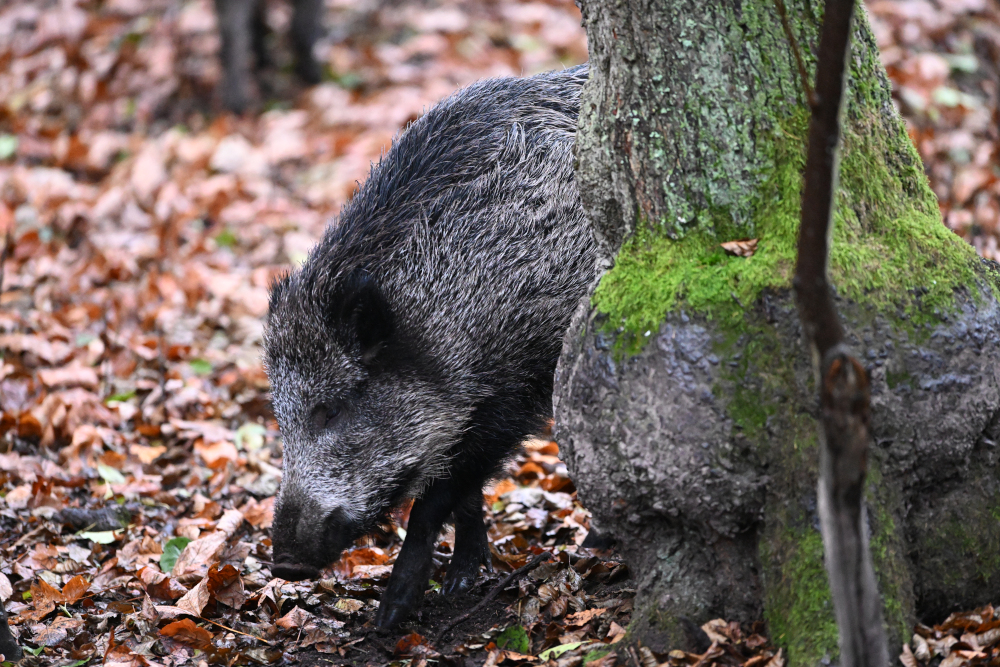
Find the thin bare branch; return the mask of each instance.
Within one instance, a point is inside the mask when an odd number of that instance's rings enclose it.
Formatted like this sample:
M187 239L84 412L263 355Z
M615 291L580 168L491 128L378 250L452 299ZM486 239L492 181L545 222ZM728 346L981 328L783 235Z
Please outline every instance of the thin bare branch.
M837 177L840 124L855 0L826 0L804 183L797 266L794 283L802 327L811 347L819 381L821 414L818 502L828 574L840 636L840 664L844 667L884 667L889 664L879 596L867 538L864 491L870 435L870 392L866 371L844 345L844 334L827 277L829 242Z

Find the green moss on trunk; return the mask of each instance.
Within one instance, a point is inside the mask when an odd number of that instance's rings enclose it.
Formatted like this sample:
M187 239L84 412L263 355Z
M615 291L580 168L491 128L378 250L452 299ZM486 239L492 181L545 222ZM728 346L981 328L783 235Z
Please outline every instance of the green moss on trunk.
M767 588L766 619L772 640L787 649L789 665L817 665L823 657L834 659L840 654L837 649L838 631L833 615L832 599L823 562L823 547L821 534L810 526L800 530L788 530L777 540L762 550L762 561L766 563L773 559L781 562L781 581L770 582Z
M676 240L643 222L618 253L614 268L603 277L591 300L595 309L608 315L608 328L624 328L629 353L641 348L645 332L656 329L667 313L683 308L709 316L725 328L743 329L744 310L766 289L790 289L795 262L807 122L804 112L777 129L771 141L773 173L752 196L754 225L759 242L756 253L747 259L726 254L719 243L744 238L723 211L702 211L699 228ZM874 137L874 127L853 128L845 135L830 262L831 278L840 295L881 313L894 313L911 330L951 310L955 288L974 285L981 270L973 249L942 225L938 206L920 168L919 157L901 128L897 137Z
M691 197L707 204L687 200L665 211L658 220L649 220L640 204L636 231L619 250L613 268L602 279L592 299L594 309L609 316L607 327L625 331L626 351L633 353L643 345L645 331L655 330L667 313L683 308L705 314L724 327L741 328L742 313L766 289L789 288L794 269L809 113L803 102L780 115L768 107L786 94L789 81L799 83L798 74L756 48L747 57L772 63L772 68L758 78L758 103L767 108L742 110L749 115L759 111L770 131L756 134L753 142L725 141L703 146L705 155L715 155L720 169L697 186L685 185L684 191L719 189L711 183L725 181L731 184L736 177L720 153L754 151L753 160L742 156L754 174L742 177L742 197L734 198L731 186L726 197ZM929 187L917 153L891 105L888 84L862 10L852 61L830 263L831 278L840 295L879 312L896 314L912 328L952 310L954 289L973 285L982 273L973 249L943 226L936 199ZM729 256L719 243L751 237L760 239L756 253L750 258ZM803 15L793 15L800 38L814 38L816 30ZM681 122L676 140L691 143ZM741 125L733 121L709 124L721 128ZM653 150L645 159L655 162L659 154ZM760 21L761 17L746 14L746 21Z

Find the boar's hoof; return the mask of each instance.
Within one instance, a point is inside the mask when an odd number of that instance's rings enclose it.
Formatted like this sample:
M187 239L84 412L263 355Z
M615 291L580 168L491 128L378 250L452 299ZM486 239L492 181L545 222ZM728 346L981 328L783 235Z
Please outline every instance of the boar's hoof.
M428 577L424 574L416 574L424 572L427 568L422 567L423 563L418 563L419 567L406 567L412 565L414 561L397 559L393 572L386 589L381 598L379 607L375 619L375 626L382 628L393 628L403 621L420 606L424 596L425 584Z
M448 596L464 594L473 588L478 578L481 564L486 567L487 572L492 573L490 553L487 544L480 554L470 551L456 550L448 567L443 588L444 594Z
M388 629L393 628L405 620L416 607L416 601L387 599L387 595L383 595L378 611L375 618L375 625L380 628Z
M319 569L309 565L299 563L285 562L275 562L271 568L272 576L290 581L296 581L317 578L319 575Z
M474 586L477 579L478 571L478 563L477 566L477 571L457 574L453 576L449 570L443 589L444 594L448 596L459 595L466 593Z

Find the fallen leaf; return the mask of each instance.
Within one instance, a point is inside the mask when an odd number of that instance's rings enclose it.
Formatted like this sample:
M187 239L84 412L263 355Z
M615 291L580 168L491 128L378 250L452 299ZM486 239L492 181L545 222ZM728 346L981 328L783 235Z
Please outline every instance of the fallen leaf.
M183 619L171 623L159 630L160 634L164 636L171 637L180 642L196 648L204 650L210 647L213 634L204 628L198 626L190 619Z
M10 599L13 593L13 588L7 576L0 571L0 602L4 602Z
M915 633L912 638L911 643L913 647L913 653L916 659L922 662L928 662L931 657L930 649L926 640L920 635ZM999 629L997 637L1000 638L1000 631Z
M720 246L730 254L741 257L748 258L754 255L757 249L758 239L745 239L721 243Z
M77 634L83 627L84 623L82 619L69 618L64 616L58 616L47 625L43 631L35 635L34 640L37 644L44 646L53 647L58 645L68 638Z
M136 444L131 444L129 450L130 453L138 458L143 464L150 464L167 451L167 447L160 445L155 446Z
M275 624L279 627L286 629L292 629L301 628L314 619L314 615L299 607L293 607L290 611L276 621Z
M583 643L578 641L570 643L559 645L548 649L542 652L538 655L538 659L544 662L553 659L557 658L564 653L579 648Z
M412 632L399 640L394 649L394 655L399 656L408 656L412 654L418 646L425 646L429 643L426 638L416 632Z
M610 625L606 637L609 641L610 644L614 644L620 641L624 638L626 632L624 628L613 621Z
M74 603L81 599L89 590L90 586L89 582L81 576L77 575L64 585L61 594L61 602L68 604Z

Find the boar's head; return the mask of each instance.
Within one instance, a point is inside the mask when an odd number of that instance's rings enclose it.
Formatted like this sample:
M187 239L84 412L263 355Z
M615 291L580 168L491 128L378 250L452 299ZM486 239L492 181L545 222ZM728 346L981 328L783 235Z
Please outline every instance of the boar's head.
M330 278L330 271L316 268L324 250L321 244L302 270L279 281L272 288L264 342L264 359L271 386L273 405L283 438L283 477L276 503L273 527L274 575L289 579L315 578L320 569L335 562L345 547L386 521L389 512L447 470L448 450L459 440L463 426L462 411L450 400L434 367L393 309L380 287L366 271L357 268Z

